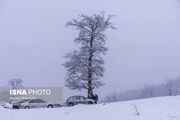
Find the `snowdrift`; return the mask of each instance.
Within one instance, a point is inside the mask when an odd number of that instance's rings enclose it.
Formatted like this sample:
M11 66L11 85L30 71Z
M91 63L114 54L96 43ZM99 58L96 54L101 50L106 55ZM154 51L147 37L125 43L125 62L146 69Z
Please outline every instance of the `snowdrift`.
M72 107L66 107L50 109L43 108L41 109L25 109L15 110L0 108L0 120L180 120L180 96L174 96L172 97L162 97L145 99L128 101L119 102L102 104L92 105L79 105Z

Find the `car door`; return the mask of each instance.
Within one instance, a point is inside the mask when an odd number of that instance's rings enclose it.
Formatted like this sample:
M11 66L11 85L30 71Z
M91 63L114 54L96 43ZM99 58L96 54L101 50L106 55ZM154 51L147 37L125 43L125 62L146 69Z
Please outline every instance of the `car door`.
M37 107L46 107L46 105L45 101L44 101L41 99L37 99Z
M86 104L86 98L83 96L79 96L80 103L82 104Z
M79 97L77 96L74 96L72 97L73 101L74 104L79 104L80 102Z
M37 100L35 99L29 101L29 105L32 109L33 108L37 106Z

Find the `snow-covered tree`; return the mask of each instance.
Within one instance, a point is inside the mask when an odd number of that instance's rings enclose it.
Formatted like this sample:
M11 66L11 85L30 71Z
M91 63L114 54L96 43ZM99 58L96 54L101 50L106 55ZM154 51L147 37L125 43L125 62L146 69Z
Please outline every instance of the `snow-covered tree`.
M8 81L9 86L13 88L11 89L17 89L18 87L22 87L22 84L23 80L22 79L18 79L14 78L16 79L12 79ZM8 93L6 97L5 93L3 93L4 95L3 94L4 98L6 98L10 97ZM9 100L10 104L12 101L10 98Z
M24 80L20 79L12 79L8 81L8 83L13 89L19 87L23 86L22 85L22 81Z
M105 46L105 44L106 36L104 32L109 28L113 28L114 29L111 22L112 16L110 15L106 16L103 12L99 14L93 14L92 16L84 15L85 14L80 15L78 19L74 19L66 24L68 25L66 26L71 26L75 28L79 33L78 37L74 40L79 49L67 54L65 57L66 59L65 63L63 64L66 70L67 70L66 81L66 86L72 89L79 89L77 90L87 89L88 91L88 97L92 99L93 93L93 89L103 85L105 84L98 80L102 77L103 77L104 71L105 71L103 66L105 61L101 58L101 54L106 54L107 50Z

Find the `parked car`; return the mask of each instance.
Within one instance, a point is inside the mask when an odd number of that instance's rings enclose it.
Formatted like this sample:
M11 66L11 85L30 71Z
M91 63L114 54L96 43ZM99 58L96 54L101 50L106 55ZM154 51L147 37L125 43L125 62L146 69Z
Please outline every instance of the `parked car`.
M43 107L46 108L44 107L49 108L59 107L62 106L58 103L53 103L45 102L44 100L40 99L25 99L19 102L17 102L11 103L11 107L10 105L8 105L6 106L7 109L7 106L9 107L8 108L16 109L20 109L20 108L24 109L35 108L41 107L42 109Z
M68 98L66 102L66 105L69 106L73 106L77 104L95 104L95 100L87 98L83 96L72 96Z

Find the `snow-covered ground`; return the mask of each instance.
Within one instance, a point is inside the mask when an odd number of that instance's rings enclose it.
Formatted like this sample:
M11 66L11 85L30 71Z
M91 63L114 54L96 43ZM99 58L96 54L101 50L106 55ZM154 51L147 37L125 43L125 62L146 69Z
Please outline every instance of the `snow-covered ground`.
M146 99L127 101L122 102L110 103L94 105L79 105L72 107L68 107L49 109L30 109L12 110L8 109L0 108L0 120L180 120L180 96L176 96L172 97L162 97ZM136 113L135 105L137 109ZM138 111L139 115L137 115Z

